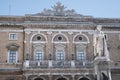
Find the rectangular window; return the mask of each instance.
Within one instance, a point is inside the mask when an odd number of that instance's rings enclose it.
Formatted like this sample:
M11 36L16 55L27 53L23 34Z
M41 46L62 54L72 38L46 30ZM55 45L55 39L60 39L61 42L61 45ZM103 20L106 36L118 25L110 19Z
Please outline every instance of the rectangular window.
M64 60L64 52L62 51L57 51L56 54L57 54L56 59L59 60Z
M9 51L9 63L16 63L17 61L17 60L16 57L17 59L16 51Z
M9 36L9 40L17 40L18 38L18 34L16 33L10 33Z
M43 60L43 55L42 57L43 53L42 51L36 51L35 54L35 59L36 61Z
M85 59L85 55L84 51L78 51L77 54L77 59L81 61L84 61Z

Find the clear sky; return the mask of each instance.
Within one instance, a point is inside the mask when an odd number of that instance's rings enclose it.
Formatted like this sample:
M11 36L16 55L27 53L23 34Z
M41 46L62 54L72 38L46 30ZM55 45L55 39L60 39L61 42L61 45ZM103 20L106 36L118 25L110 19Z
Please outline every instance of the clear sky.
M94 17L98 17L113 18L120 18L120 0L0 0L0 15L7 15L11 14L12 15L21 16L27 14L33 14L38 13L42 11L43 11L44 8L49 9L51 9L51 5L52 6L58 2L58 1L62 3L62 4L68 8L65 9L73 9L78 13L84 15L89 15ZM9 7L10 6L12 7Z

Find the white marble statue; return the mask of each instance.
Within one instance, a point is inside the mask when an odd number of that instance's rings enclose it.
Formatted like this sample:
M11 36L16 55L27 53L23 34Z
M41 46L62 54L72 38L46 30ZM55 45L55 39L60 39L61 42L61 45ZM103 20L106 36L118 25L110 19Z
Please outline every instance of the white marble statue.
M94 56L97 57L106 57L104 58L109 59L109 52L108 51L106 42L103 31L101 31L102 27L101 25L98 25L94 35L93 43L94 45L93 44L94 48Z

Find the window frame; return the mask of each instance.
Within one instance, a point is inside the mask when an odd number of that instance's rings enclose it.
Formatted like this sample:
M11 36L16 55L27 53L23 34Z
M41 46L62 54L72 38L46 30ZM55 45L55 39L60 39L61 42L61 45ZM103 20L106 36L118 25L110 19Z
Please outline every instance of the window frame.
M65 60L65 51L63 50L56 50L56 60L59 60L57 61L61 60ZM57 55L60 54L60 56ZM62 55L61 56L61 54L62 54Z
M41 50L35 50L34 55L34 60L36 61L40 61L44 60L44 52ZM36 54L37 54L37 60L36 58ZM39 52L39 57L38 55ZM40 57L40 55L41 55L41 56ZM37 52L37 53L36 53L36 52Z
M9 40L18 40L18 33L9 33ZM13 36L10 35L17 35L15 36L14 37L13 39Z
M17 63L18 59L18 52L15 50L9 50L8 53L8 57L7 62L10 63ZM11 51L14 51L13 54L15 51L15 61L10 62L12 61L10 59ZM14 56L12 54L12 60L14 60L13 58Z
M85 50L77 50L77 56L76 54L77 60L81 61L85 61L86 59L86 55Z

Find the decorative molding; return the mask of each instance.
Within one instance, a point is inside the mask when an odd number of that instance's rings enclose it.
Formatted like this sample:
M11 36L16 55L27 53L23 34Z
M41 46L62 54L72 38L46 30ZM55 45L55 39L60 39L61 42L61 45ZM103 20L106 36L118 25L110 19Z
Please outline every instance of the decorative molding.
M60 44L66 44L70 42L61 42L55 41L51 43Z
M55 32L60 32L58 31L63 32L70 32L68 31L75 32L93 32L93 34L95 30L76 30L78 29L74 30L70 29L65 30L61 29L58 30L54 29L26 29L24 30L34 31L38 31L42 32L46 31L50 32L48 31ZM119 32L120 32L120 31L119 30Z
M47 37L45 34L40 33L36 33L32 35L30 39L30 43L47 43L48 42ZM35 35L39 35L38 34L42 35L45 39L45 41L32 41L32 40Z
M120 31L102 31L105 33L120 33Z
M25 31L25 33L29 35L31 32L32 31L27 31L29 30Z
M45 9L41 13L37 13L37 14L26 14L26 16L74 16L74 17L84 17L83 15L79 14L76 13L76 11L74 9L70 10L68 9L68 10L66 10L66 7L59 2L56 3L57 4L51 7L52 9ZM87 16L87 17L91 17L91 16ZM86 16L85 17L86 17Z
M14 30L8 29L10 30L5 29L7 30L0 30L0 32L18 32L16 33L20 32L23 32L23 30Z
M86 44L89 43L89 39L87 35L79 33L77 34L73 37L73 43L79 44L82 43ZM87 41L88 42L75 42L75 38L79 35L83 35L82 36L86 37Z
M68 37L64 34L59 32L60 33L54 34L56 35L53 35L52 39L52 43L57 43L55 42L59 43L63 43L64 42L54 41L54 39L55 37L60 34L61 35L63 35L66 39L67 41L64 43L69 43L69 41Z
M60 44L56 44L55 47L57 50L66 50L64 48L67 46Z
M74 33L71 31L69 31L68 34L72 35Z
M47 34L52 34L52 31L47 31Z

